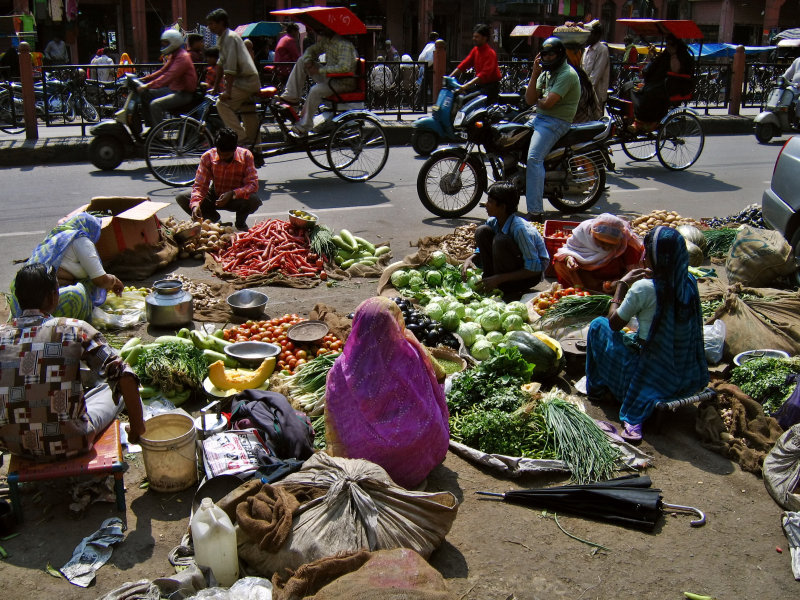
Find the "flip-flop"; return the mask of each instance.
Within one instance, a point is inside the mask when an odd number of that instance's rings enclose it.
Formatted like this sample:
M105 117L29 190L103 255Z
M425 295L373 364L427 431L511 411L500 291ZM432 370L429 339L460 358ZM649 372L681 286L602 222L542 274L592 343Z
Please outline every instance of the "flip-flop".
M622 438L630 442L638 442L642 440L642 424L631 424L624 421L623 426L624 426L621 435Z
M624 442L623 438L619 436L617 429L610 423L606 421L594 420L598 427L612 439L619 442Z

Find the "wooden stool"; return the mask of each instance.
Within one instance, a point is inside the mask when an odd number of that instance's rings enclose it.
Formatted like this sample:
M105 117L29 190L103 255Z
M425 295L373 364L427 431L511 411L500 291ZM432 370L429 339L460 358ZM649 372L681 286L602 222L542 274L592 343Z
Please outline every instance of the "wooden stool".
M114 420L95 442L92 449L87 453L70 458L48 462L39 462L12 455L9 463L8 476L9 491L13 511L19 523L24 521L18 487L17 483L58 479L72 476L113 474L115 481L115 487L117 510L124 512L126 508L123 476L128 467L123 458L120 436L120 420Z

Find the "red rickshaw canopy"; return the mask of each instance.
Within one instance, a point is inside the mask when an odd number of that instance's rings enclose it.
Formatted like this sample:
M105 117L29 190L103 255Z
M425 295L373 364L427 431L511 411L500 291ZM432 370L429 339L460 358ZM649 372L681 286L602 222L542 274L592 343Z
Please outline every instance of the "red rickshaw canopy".
M703 34L695 22L691 20L669 20L647 19L618 19L617 22L630 28L640 35L648 35L653 36L671 34L680 39L703 39Z
M345 7L327 7L313 6L305 8L294 8L271 11L271 15L287 16L297 20L312 28L316 25L324 26L340 35L350 35L365 34L367 30L365 24L351 11Z

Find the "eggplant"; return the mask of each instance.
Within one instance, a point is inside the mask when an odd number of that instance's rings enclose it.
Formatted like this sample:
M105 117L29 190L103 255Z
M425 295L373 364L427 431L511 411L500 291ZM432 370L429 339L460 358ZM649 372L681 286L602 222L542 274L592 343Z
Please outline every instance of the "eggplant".
M432 332L428 332L425 337L425 344L429 346L434 347L440 342L440 336L434 331Z

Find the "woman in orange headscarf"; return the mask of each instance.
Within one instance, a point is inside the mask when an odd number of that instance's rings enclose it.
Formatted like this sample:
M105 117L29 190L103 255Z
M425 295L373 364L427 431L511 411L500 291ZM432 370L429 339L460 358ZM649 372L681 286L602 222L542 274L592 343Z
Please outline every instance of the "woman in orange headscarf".
M586 290L598 292L605 291L604 284L618 279L630 270L641 264L644 254L644 246L640 237L633 231L625 220L610 214L605 213L583 222L574 229L572 234L554 256L554 267L559 283L568 287L581 287Z

